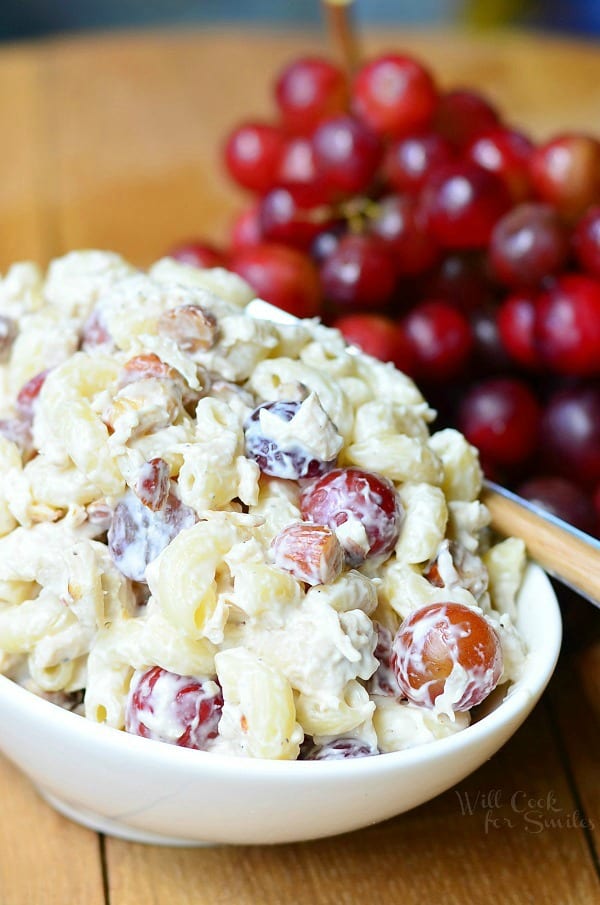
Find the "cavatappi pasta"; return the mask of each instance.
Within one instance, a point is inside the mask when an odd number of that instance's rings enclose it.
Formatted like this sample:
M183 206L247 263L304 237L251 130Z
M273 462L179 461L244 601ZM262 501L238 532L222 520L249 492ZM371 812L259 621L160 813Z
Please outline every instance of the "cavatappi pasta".
M491 629L498 646L496 683L517 679L525 653L512 622L525 561L524 546L514 538L495 544L488 533L488 513L478 500L482 477L475 451L456 430L429 431L434 415L412 381L392 367L347 348L340 334L313 321L279 323L253 316L246 310L254 294L240 278L223 270L199 270L164 258L144 274L113 253L85 250L53 261L45 274L32 264L15 264L0 281L0 574L0 670L20 684L97 722L187 746L252 757L291 759L394 751L459 731L469 723L469 710L459 706L470 678L462 665L454 662L442 695L411 694L398 683L398 631L411 614L425 607L460 605Z

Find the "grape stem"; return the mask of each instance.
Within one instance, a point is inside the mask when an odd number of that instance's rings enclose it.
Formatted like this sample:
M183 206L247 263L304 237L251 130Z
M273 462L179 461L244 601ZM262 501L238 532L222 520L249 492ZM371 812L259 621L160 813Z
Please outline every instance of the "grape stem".
M323 10L331 42L335 52L350 77L358 66L360 56L357 35L353 13L354 0L322 0Z

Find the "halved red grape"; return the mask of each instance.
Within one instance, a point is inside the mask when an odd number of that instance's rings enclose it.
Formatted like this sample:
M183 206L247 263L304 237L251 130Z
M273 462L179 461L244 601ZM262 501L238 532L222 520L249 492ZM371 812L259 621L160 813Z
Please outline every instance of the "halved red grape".
M196 524L196 516L193 510L181 502L173 492L169 493L161 509L154 511L142 502L132 491L128 491L115 508L108 534L108 548L114 563L122 574L135 581L145 581L146 568L181 531Z
M341 541L351 562L359 562L367 556L389 555L395 547L400 532L403 510L392 482L384 476L353 467L332 470L304 489L300 499L301 511L303 518L316 524L326 525L334 530L348 522L358 522L366 533L368 548L367 552L357 550L350 538L340 537Z
M360 757L364 757L377 755L379 751L370 747L367 743L355 738L339 738L321 745L308 745L303 748L300 758L302 760L331 760L350 759Z
M449 676L457 667L465 684L457 700L448 702L453 711L465 711L481 703L498 684L503 670L502 650L498 636L482 615L465 605L451 602L429 604L413 611L401 625L393 641L391 664L402 692L411 702L433 708L438 697L444 693Z
M303 442L301 437L289 437L285 444L269 434L263 418L261 421L261 413L266 412L284 422L291 422L300 409L302 403L294 401L276 401L264 403L257 407L246 420L244 427L246 456L256 461L262 473L285 479L294 480L321 475L332 468L336 459L325 461L318 458Z
M198 750L206 750L211 739L216 738L223 705L222 691L216 680L209 677L184 676L165 670L157 665L143 672L134 673L126 705L125 722L126 731L143 737Z
M394 671L391 666L393 635L391 631L380 623L374 621L373 625L377 632L377 643L373 654L379 664L377 669L367 682L367 690L372 694L397 697L402 696Z

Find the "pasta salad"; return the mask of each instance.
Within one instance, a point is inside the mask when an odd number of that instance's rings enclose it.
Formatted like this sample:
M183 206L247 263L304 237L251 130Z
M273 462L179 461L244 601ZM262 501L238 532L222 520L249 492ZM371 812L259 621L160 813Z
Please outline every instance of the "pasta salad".
M524 545L514 538L495 543L489 532L487 509L478 501L482 476L476 452L456 430L429 431L434 414L413 382L393 367L348 348L339 333L314 321L277 322L252 315L253 291L239 277L221 269L201 270L164 258L142 273L114 253L84 250L53 260L45 275L32 263L14 264L0 282L0 671L26 688L99 723L180 746L244 756L283 759L324 759L392 752L454 733L468 726L472 711L497 685L517 680L526 652L513 624L516 598L525 564Z

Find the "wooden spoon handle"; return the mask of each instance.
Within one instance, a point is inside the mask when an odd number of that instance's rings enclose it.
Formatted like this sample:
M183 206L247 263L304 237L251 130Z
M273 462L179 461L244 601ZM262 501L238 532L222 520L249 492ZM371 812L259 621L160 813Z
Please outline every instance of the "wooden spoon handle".
M519 537L525 542L530 557L552 575L600 607L600 542L565 522L492 482L485 482L482 499L491 514L493 528L502 534Z

